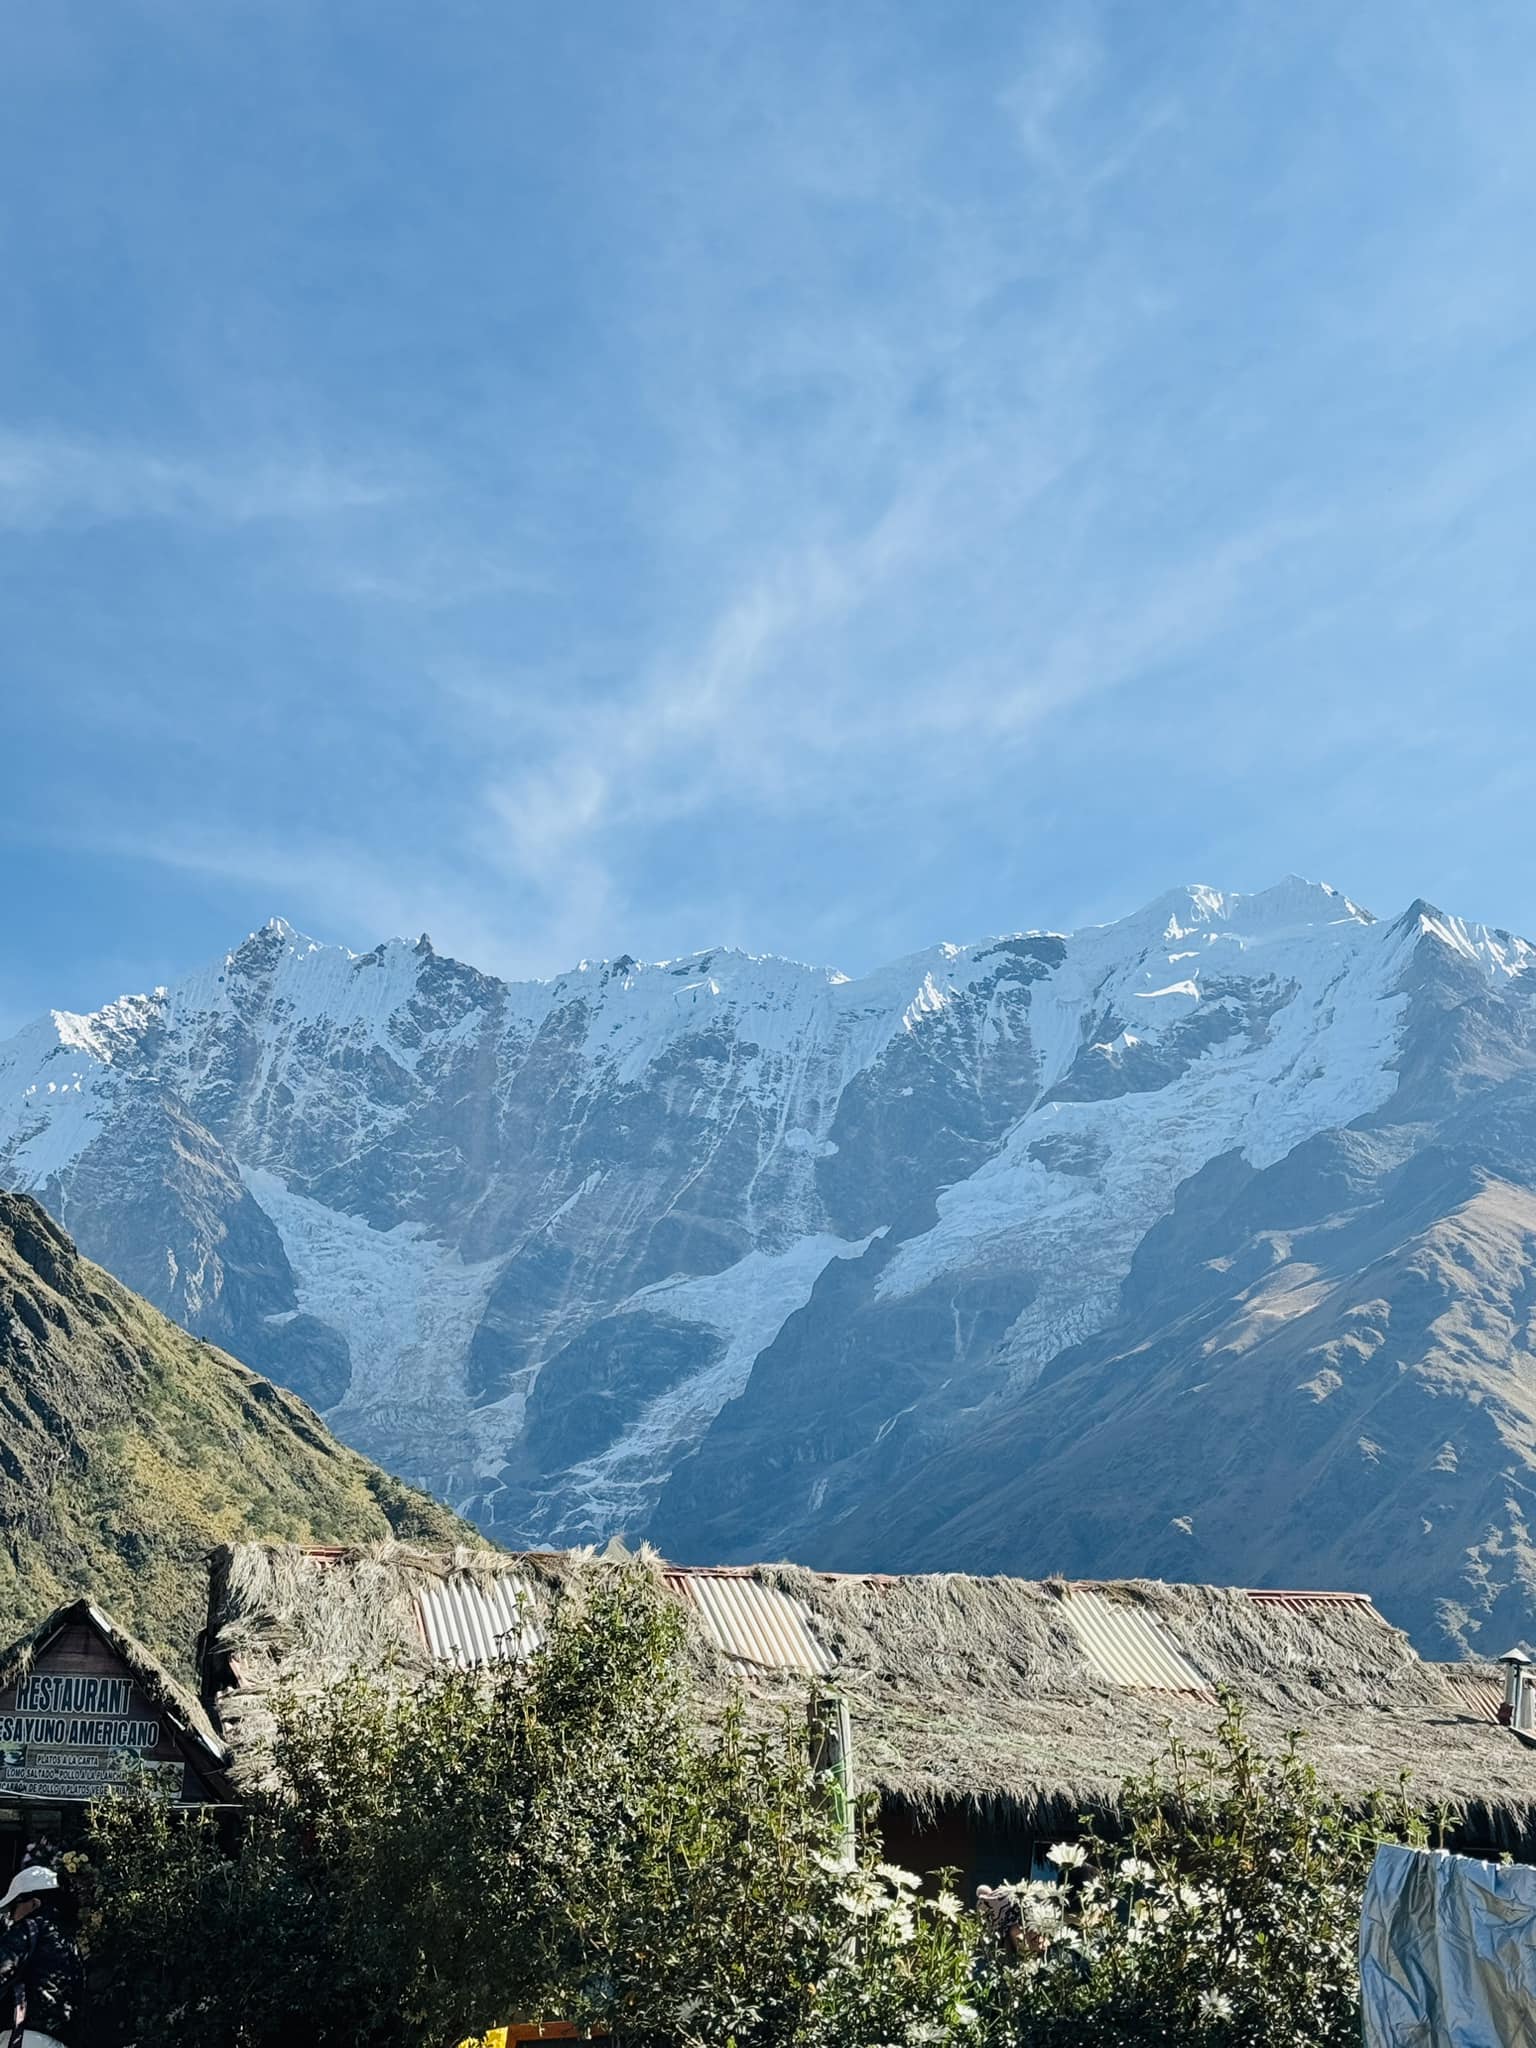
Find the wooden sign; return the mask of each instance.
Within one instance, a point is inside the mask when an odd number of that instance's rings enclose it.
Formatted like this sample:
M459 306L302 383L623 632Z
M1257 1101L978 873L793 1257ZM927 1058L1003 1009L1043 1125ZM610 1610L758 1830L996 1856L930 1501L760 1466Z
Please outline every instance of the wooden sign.
M182 1797L184 1768L159 1711L124 1675L50 1672L26 1676L0 1697L0 1791L52 1802L95 1799L114 1787L150 1784L174 1801Z
M105 1633L96 1624L82 1602L38 1646L28 1666L0 1690L0 1800L17 1799L58 1805L89 1802L116 1788L149 1788L172 1803L218 1798L189 1760L192 1752L187 1733L144 1689Z

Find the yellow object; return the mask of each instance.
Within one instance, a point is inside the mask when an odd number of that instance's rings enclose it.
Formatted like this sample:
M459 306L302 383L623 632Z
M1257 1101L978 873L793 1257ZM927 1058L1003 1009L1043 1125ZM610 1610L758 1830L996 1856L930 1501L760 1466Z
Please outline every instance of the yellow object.
M550 2041L592 2040L607 2037L600 2028L595 2035L572 2023L547 2021L526 2023L514 2022L504 2027L492 2029L481 2037L461 2042L457 2048L517 2048L517 2044Z

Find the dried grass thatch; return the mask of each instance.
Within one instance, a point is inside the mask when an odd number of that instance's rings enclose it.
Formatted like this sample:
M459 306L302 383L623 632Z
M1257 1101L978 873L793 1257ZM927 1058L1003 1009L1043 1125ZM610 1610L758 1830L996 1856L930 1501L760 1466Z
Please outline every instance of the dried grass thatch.
M1044 1831L1085 1812L1112 1813L1120 1784L1164 1753L1170 1731L1194 1747L1209 1743L1222 1712L1213 1699L1127 1689L1102 1676L1089 1660L1050 1589L1028 1582L935 1575L890 1582L836 1579L780 1568L774 1578L806 1604L818 1632L840 1658L838 1684L853 1707L862 1774L921 1818L956 1800ZM1366 1603L1291 1607L1255 1602L1242 1590L1126 1581L1094 1589L1113 1599L1148 1608L1165 1624L1214 1689L1230 1688L1244 1703L1253 1735L1263 1747L1280 1748L1295 1730L1323 1779L1352 1801L1394 1790L1407 1769L1415 1802L1460 1813L1464 1837L1518 1851L1536 1848L1536 1758L1511 1735L1473 1717L1452 1685Z
M282 1687L300 1694L320 1692L355 1670L394 1684L411 1685L432 1667L415 1602L430 1581L497 1576L513 1569L548 1613L578 1572L593 1560L582 1552L517 1556L461 1547L449 1552L426 1551L391 1541L364 1548L313 1550L282 1544L239 1543L220 1547L210 1559L210 1605L202 1657L204 1692L232 1753L236 1783L248 1788L263 1776L274 1727L273 1694Z
M1478 1715L1442 1668L1426 1664L1365 1600L1261 1604L1240 1590L1134 1581L1095 1586L1103 1598L1152 1613L1171 1633L1211 1689L1204 1696L1138 1691L1113 1682L1087 1655L1054 1584L945 1574L871 1580L770 1565L750 1575L801 1602L816 1635L837 1660L836 1686L852 1706L859 1777L920 1822L954 1806L1036 1831L1068 1826L1082 1812L1113 1813L1121 1783L1164 1753L1170 1730L1195 1747L1209 1742L1221 1718L1215 1692L1228 1687L1244 1701L1256 1740L1279 1748L1295 1730L1323 1779L1353 1801L1395 1788L1406 1769L1415 1802L1460 1814L1459 1839L1536 1853L1536 1753ZM602 1564L587 1554L416 1553L397 1545L318 1556L278 1546L238 1545L216 1556L206 1665L238 1770L254 1773L271 1726L269 1695L277 1682L315 1689L354 1666L408 1683L429 1666L413 1599L426 1577L517 1570L546 1619L580 1575ZM714 1712L733 1686L745 1686L756 1713L795 1708L807 1691L804 1677L747 1668L719 1650L690 1611L690 1659L703 1710Z

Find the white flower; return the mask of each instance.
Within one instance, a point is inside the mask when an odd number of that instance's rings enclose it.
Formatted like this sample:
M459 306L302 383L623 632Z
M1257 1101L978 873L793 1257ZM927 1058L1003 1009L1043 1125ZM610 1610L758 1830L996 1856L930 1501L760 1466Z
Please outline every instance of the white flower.
M873 1918L880 1910L880 1901L865 1890L851 1890L838 1894L836 1904L852 1917L862 1919Z
M963 1903L954 1893L942 1890L932 1902L932 1910L946 1920L955 1921L960 1919L964 1911Z
M915 1932L914 1917L909 1907L900 1903L887 1914L884 1924L888 1932L898 1940L905 1942L911 1940Z
M1148 1883L1153 1881L1157 1874L1155 1866L1143 1859L1133 1857L1122 1860L1118 1866L1120 1875L1128 1881Z
M1061 1905L1057 1899L1050 1897L1031 1896L1022 1901L1022 1917L1032 1930L1044 1931L1060 1927L1063 1918Z
M1199 2003L1201 2014L1206 2019L1222 2021L1229 2020L1233 2017L1233 2006L1229 1995L1219 1991L1206 1990L1201 1993Z
M903 1868L889 1863L881 1863L875 1866L876 1875L882 1878L895 1889L914 1892L920 1889L921 1881L917 1876Z
M864 1870L843 1870L844 1890L838 1891L838 1905L857 1919L872 1919L888 1904L879 1887Z
M1060 1869L1070 1869L1080 1867L1088 1862L1088 1852L1079 1844L1057 1843L1047 1851L1047 1860L1056 1865Z

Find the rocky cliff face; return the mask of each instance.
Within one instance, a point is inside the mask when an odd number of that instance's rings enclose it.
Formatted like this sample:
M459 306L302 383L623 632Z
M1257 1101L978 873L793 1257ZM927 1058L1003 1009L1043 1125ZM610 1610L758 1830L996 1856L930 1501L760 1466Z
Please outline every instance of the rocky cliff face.
M1182 889L1113 926L934 949L861 980L724 951L651 966L622 958L538 984L507 984L436 955L425 940L354 956L271 924L201 976L80 1018L54 1014L0 1049L0 1179L35 1190L92 1253L180 1319L307 1395L346 1438L518 1544L643 1534L685 1559L792 1553L810 1562L1172 1571L1231 1579L1354 1577L1394 1559L1417 1627L1462 1634L1499 1603L1524 1537L1492 1495L1513 1497L1536 1409L1525 1401L1517 1219L1536 1178L1531 948L1419 906L1381 923L1331 891L1294 880L1253 898ZM1437 1429L1430 1471L1446 1445L1485 1490L1453 1511L1420 1502L1414 1462ZM1401 1438L1366 1423L1359 1343L1412 1417Z
M1493 977L1471 936L1419 906L1400 925L1410 949L1398 983L1403 1004L1392 1093L1348 1127L1324 1130L1268 1163L1234 1148L1195 1172L1138 1247L1111 1322L1058 1354L1033 1384L1014 1388L964 1433L861 1502L825 1547L830 1563L881 1553L894 1567L961 1554L974 1569L1016 1570L1024 1559L1070 1575L1127 1565L1171 1578L1363 1588L1428 1648L1494 1655L1530 1633L1536 1608L1536 1551L1531 1536L1536 1460L1536 1018L1529 968L1512 948Z

